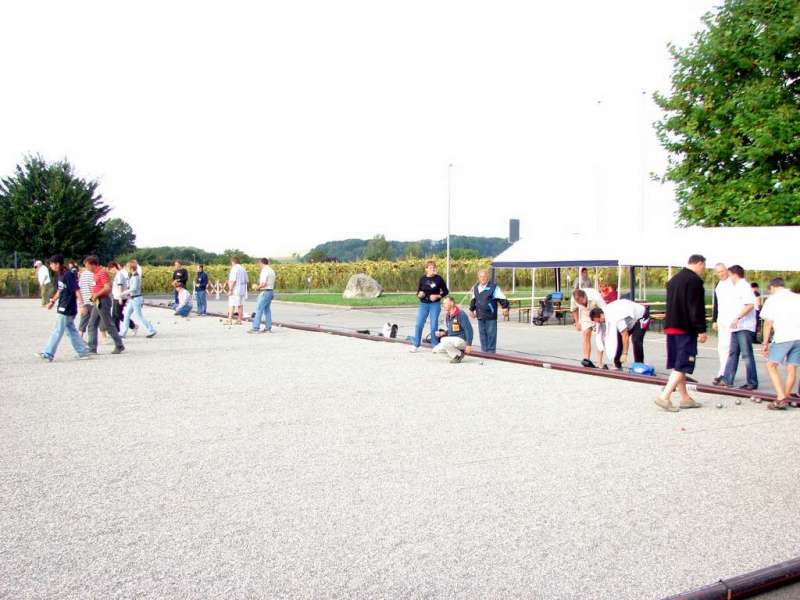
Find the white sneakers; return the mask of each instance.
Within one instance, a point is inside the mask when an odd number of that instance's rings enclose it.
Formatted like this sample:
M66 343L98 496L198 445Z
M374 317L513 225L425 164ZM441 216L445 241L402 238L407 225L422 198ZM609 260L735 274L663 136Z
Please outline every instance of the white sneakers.
M412 345L408 350L408 352L412 353L416 353L419 352L419 347L414 346Z

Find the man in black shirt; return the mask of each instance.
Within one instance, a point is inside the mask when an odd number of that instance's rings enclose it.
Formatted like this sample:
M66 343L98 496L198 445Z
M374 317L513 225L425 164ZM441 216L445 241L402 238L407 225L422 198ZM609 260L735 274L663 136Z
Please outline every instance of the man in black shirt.
M425 275L419 279L417 294L420 302L416 319L415 332L410 351L417 352L422 340L422 333L426 320L430 319L431 346L435 347L438 343L438 339L435 334L438 328L438 321L441 309L441 299L447 296L449 292L446 283L436 272L436 265L434 261L427 261L425 268Z
M698 408L702 406L689 396L686 386L686 375L693 373L697 354L697 342L704 343L706 338L705 292L702 279L705 269L706 259L700 255L692 255L689 259L687 267L683 269L668 282L665 324L665 332L667 339L667 366L672 372L664 389L654 402L667 412L676 412L680 409ZM677 389L681 397L679 407L675 407L671 402L671 394Z
M205 315L207 311L207 296L208 276L204 269L204 265L198 263L197 268L197 273L195 281L196 311L199 316Z
M187 286L188 280L188 271L182 267L182 263L179 259L174 262L175 269L172 276L172 283L174 290L174 304L178 305L178 291L176 286L176 282L180 282L184 288Z
M50 338L43 351L36 355L45 361L52 362L57 348L61 339L66 330L70 338L73 348L77 354L79 359L89 359L89 348L81 337L74 324L78 309L83 303L77 278L74 272L65 268L63 255L57 254L49 259L50 268L57 276L57 292L47 304L47 308L52 309L57 303L57 316L56 323Z

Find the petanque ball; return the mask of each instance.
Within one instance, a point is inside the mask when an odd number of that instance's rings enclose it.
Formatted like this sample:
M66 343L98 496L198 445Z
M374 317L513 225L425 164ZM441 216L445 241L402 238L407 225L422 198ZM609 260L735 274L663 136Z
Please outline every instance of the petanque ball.
M755 403L759 403L759 405L762 401L762 399L760 398L756 398L754 399Z
M723 403L719 402L721 403L717 403L716 407L719 409L723 408Z
M735 401L736 406L737 405L741 405L742 403L741 399L737 398Z

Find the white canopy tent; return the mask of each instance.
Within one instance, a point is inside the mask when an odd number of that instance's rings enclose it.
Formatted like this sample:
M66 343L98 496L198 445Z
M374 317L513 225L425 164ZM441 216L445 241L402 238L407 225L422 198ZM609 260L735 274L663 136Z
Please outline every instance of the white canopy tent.
M661 232L633 233L621 230L612 234L589 234L577 233L561 235L551 234L522 239L496 257L492 263L493 268L531 269L534 282L531 293L532 304L535 296L535 272L536 268L591 267L618 266L618 280L621 285L621 267L628 267L631 274L631 288L635 287L633 281L635 267L668 267L685 265L690 255L700 254L706 257L709 266L721 261L727 265L740 264L745 270L800 271L800 226L776 226L772 227L735 227L674 229Z

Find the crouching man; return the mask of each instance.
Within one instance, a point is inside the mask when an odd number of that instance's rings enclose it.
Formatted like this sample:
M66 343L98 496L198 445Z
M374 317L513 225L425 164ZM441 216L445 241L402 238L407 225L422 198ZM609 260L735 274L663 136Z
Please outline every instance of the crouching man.
M623 364L627 359L629 343L632 342L635 363L644 363L644 349L643 340L649 324L649 311L645 306L626 299L620 299L610 303L603 309L595 306L590 312L590 319L599 326L598 335L602 340L606 359L612 360L615 367L619 370L623 369Z
M473 330L468 315L460 309L450 297L446 297L442 302L445 314L446 332L437 330L435 334L440 342L433 348L432 353L447 353L452 364L461 362L465 354L471 352L471 346L473 338Z

